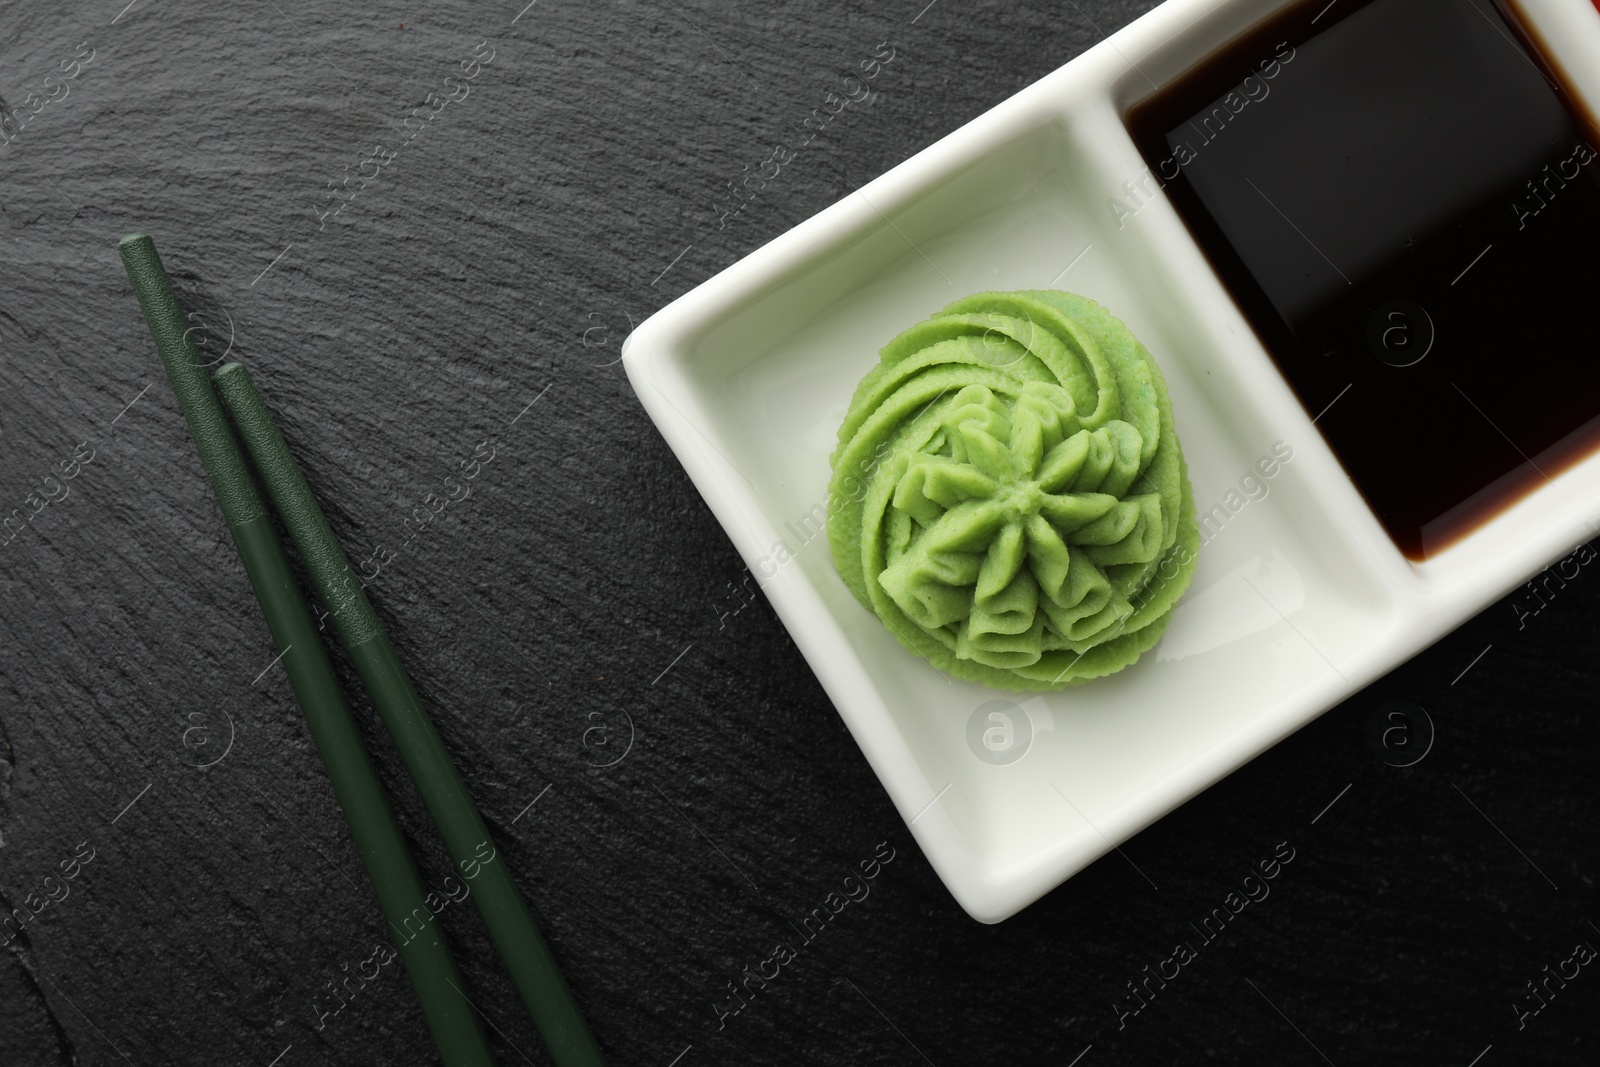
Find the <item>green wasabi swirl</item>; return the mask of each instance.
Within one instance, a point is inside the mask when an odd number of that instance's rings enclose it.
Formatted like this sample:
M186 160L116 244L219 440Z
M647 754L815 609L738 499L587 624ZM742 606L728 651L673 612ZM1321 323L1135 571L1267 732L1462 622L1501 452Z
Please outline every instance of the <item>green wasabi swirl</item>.
M1192 575L1199 541L1193 499L1164 381L1148 352L1121 322L1092 300L1056 290L977 294L959 301L893 339L855 391L831 461L829 541L838 571L861 603L874 611L903 645L953 676L1005 689L1048 690L1110 674L1130 664L1158 641Z

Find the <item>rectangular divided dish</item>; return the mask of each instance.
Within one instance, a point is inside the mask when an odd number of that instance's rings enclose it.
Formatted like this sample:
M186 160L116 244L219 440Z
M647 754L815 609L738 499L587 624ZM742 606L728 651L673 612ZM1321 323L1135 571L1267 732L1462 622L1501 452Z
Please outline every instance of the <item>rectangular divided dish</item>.
M1413 564L1388 539L1163 195L1130 196L1147 169L1122 120L1127 108L1284 4L1279 0L1170 0L1086 53L688 293L643 323L624 345L624 365L641 400L755 575L941 878L972 917L994 923L1014 914L1110 849L1441 636L1581 540L1600 516L1600 458L1583 460L1434 559ZM1192 585L1159 646L1121 674L1049 695L1012 694L950 679L903 649L835 574L824 531L830 454L851 393L888 339L954 300L977 291L1059 287L1094 298L1123 320L1152 353L1167 379L1198 509L1213 516ZM1532 0L1522 5L1587 100L1600 100L1600 88L1581 75L1583 57L1600 57L1600 15L1584 3ZM1008 762L987 758L969 740L969 723L998 712L1025 748ZM1270 480L1257 463L1278 458Z

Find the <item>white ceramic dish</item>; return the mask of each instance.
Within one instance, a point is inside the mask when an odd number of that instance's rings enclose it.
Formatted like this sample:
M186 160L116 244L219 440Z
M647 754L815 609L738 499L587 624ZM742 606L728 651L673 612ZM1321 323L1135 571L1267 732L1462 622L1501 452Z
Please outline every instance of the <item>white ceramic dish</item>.
M645 407L751 568L941 878L973 918L994 923L1008 917L1150 823L1440 637L1591 534L1600 510L1600 457L1582 462L1442 554L1420 565L1403 558L1377 523L1166 200L1158 196L1119 230L1106 202L1145 169L1121 117L1126 107L1283 5L1282 0L1170 0L1083 55L695 289L645 321L624 345L624 366ZM1202 551L1193 584L1160 646L1120 675L1051 695L1009 694L950 680L903 649L837 578L820 525L837 427L854 388L888 339L956 298L979 290L1064 287L1103 302L1149 347L1166 375L1199 509L1221 501L1280 440L1294 451L1261 501L1248 503ZM1578 0L1526 0L1522 6L1589 102L1600 100L1600 39L1600 14ZM1019 760L997 765L969 744L969 724L999 710L1032 739Z

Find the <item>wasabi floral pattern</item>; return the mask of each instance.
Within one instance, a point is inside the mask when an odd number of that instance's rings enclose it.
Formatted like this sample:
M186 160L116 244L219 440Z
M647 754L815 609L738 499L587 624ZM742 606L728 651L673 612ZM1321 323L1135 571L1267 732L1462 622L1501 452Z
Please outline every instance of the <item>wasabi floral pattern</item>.
M1164 381L1149 354L1122 324L1097 303L1066 292L981 293L958 302L891 341L855 393L833 459L834 480L859 467L859 456L886 453L863 493L840 494L849 501L829 521L829 538L837 568L847 584L905 646L952 675L1006 689L1051 690L1121 670L1157 642L1192 574L1198 545L1195 510Z

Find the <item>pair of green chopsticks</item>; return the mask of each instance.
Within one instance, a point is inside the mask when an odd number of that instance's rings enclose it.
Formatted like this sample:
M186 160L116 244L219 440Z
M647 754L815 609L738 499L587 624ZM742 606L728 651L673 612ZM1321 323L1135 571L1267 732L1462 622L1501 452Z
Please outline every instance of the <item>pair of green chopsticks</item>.
M446 1067L496 1064L458 967L429 908L420 876L334 673L334 669L237 441L234 428L300 556L312 589L329 608L335 633L351 658L453 860L470 882L480 915L557 1067L602 1067L603 1056L466 788L295 461L244 366L231 362L208 376L151 238L133 233L119 242L120 254L226 520L348 824Z

